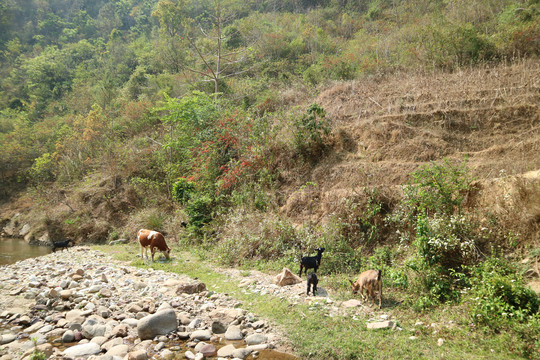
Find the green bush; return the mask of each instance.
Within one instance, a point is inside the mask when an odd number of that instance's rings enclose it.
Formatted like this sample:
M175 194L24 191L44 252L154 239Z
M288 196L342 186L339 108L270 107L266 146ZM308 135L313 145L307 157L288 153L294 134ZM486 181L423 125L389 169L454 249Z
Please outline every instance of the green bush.
M412 213L416 211L430 213L428 214L439 213L450 214L457 210L459 213L467 190L469 190L472 179L469 173L465 162L460 164L452 163L445 158L442 163L433 163L424 166L412 173L409 183L404 189L404 203Z
M308 107L306 114L296 118L293 120L294 128L293 132L294 138L294 145L298 153L306 159L313 159L321 156L326 148L326 140L331 131L330 123L323 108L317 104L313 104Z
M53 171L54 163L52 158L49 153L44 153L39 157L35 159L33 164L29 172L30 179L33 183L38 184L45 182L54 180L54 176Z
M30 356L29 360L45 360L48 358L47 355L43 352L38 350L34 350Z
M473 264L478 257L474 232L475 226L467 217L455 215L440 215L430 218L421 213L417 218L415 239L412 244L416 254L408 261L408 267L415 271L415 277L411 280L412 289L424 297L428 297L435 302L456 301L460 299L460 293L466 284L467 266ZM423 308L429 303L421 299L422 306L417 304L415 308Z
M367 246L370 248L374 246L385 237L386 232L390 230L390 226L396 225L389 222L385 224L387 212L393 206L390 198L376 188L369 189L365 189L355 195L344 200L342 205L335 216L339 223L340 236L343 236L356 246Z
M213 217L214 200L210 195L204 194L198 194L191 197L189 201L187 202L185 211L189 217L189 221L188 224L196 229L200 229L211 221Z
M219 243L216 248L217 257L220 262L229 265L240 265L248 262L261 260L270 261L278 268L296 263L299 260L301 244L301 240L306 240L291 224L276 217L266 218L260 219L261 213L256 213L247 215L242 211L229 215L226 235L221 238Z
M324 61L322 66L324 70L324 76L331 79L336 80L351 80L355 78L358 72L359 68L358 62L355 60L354 56L350 53L345 53L338 56L325 56Z
M324 80L324 76L322 66L319 64L312 64L311 66L304 70L302 74L303 80L305 82L311 85L317 85L323 81Z
M416 257L408 266L415 271L417 276L414 281L415 288L421 293L425 294L434 299L441 302L458 300L460 296L460 290L463 286L464 266L471 264L477 257L474 237L472 233L472 226L468 219L462 216L437 216L431 219L424 215L418 215L416 229L416 237L413 243L416 253Z
M417 259L407 261L407 266L414 271L414 276L411 277L408 283L411 292L417 294L418 298L413 303L413 307L418 310L423 310L442 302L455 301L459 299L461 286L460 281L464 273L448 272L442 266L435 266L429 267Z
M413 173L408 185L404 189L404 197L398 212L387 218L390 223L394 222L403 228L402 241L412 241L413 256L407 261L407 268L413 270L412 276L407 277L405 273L395 275L397 281L411 288L419 297L413 307L420 310L440 302L460 300L463 288L467 285L468 266L474 265L479 256L478 245L483 238L478 225L471 216L462 215L462 203L472 181L465 163L457 164L444 159L443 163L432 163L422 167Z
M511 350L529 359L540 359L540 343L537 338L540 331L540 296L525 285L524 280L519 276L517 267L507 261L498 254L493 254L481 264L471 268L470 290L468 292L468 303L470 307L471 320L477 326L482 327L482 331L509 334L515 339Z
M325 250L322 256L321 266L320 268L322 273L327 274L337 274L342 273L355 274L359 273L362 268L364 255L362 253L362 247L354 248L346 238L342 237L334 238L329 234L323 235L321 246L325 248Z
M165 194L166 185L159 180L158 179L154 180L146 177L132 177L129 181L130 185L140 199L145 199L145 202L156 205L161 201L161 195Z
M30 356L29 360L45 360L47 359L47 355L42 351L37 349L37 339L36 337L32 337L31 340L33 344L34 348L34 349Z
M372 256L369 257L368 263L370 264L370 268L377 269L383 269L392 265L392 252L390 247L386 246L382 246L377 248L376 248Z
M420 42L426 57L426 63L441 67L447 67L449 68L477 63L484 60L489 60L495 56L495 46L485 34L470 23L453 23L443 18L422 30Z
M427 296L420 296L413 304L413 310L417 312L421 312L432 307L436 305L436 301L434 301L431 297Z
M476 249L472 223L464 216L436 216L430 219L424 215L419 215L417 219L416 230L416 238L413 243L422 262L429 266L441 266L447 272L453 269L458 269L463 265L469 264L476 259L477 254Z
M534 291L525 286L522 279L516 275L517 269L514 268L504 260L499 257L492 256L483 263L473 269L472 288L471 298L473 298L472 311L472 316L475 323L487 326L494 330L500 329L512 321L522 322L526 322L534 316L538 316L540 304L540 298Z
M237 189L233 190L229 198L230 202L233 207L238 207L240 206L250 208L261 211L265 211L270 205L271 200L269 196L264 189L260 183L247 183Z
M163 214L157 213L150 213L147 219L146 227L144 228L151 229L162 229L164 222L164 218Z
M172 193L173 198L177 201L182 204L186 204L188 202L195 190L195 183L184 178L181 178L173 184Z
M388 286L404 289L408 287L408 277L406 273L406 269L402 266L395 266L395 254L390 246L383 246L376 248L372 256L370 256L367 262L369 269L381 269L383 273L383 280L385 285Z

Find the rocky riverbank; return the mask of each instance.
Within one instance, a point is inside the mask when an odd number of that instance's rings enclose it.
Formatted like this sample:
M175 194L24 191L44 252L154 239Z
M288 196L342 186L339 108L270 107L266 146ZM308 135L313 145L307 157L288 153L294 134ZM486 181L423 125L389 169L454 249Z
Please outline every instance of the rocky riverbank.
M45 354L44 359L138 360L151 359L253 358L266 359L274 358L291 359L295 357L282 353L284 343L268 323L243 309L238 301L224 294L209 292L203 283L185 276L151 269L141 269L125 265L98 251L85 247L74 248L0 267L0 326L4 329L0 338L0 360L25 359L41 359L31 356L39 352Z

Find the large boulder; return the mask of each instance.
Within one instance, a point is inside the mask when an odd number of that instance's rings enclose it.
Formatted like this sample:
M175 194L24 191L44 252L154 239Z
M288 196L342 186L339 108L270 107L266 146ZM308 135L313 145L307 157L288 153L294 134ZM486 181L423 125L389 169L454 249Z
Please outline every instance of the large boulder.
M282 272L275 277L274 279L274 283L279 286L284 286L297 284L302 282L302 279L298 276L294 274L287 268L283 268Z
M30 226L29 224L25 224L19 232L19 235L23 237L27 235L30 231Z
M236 325L230 325L227 330L225 334L225 339L228 340L242 340L243 338L242 332L240 327Z
M110 350L109 349L105 355L113 356L117 356L121 358L125 357L128 353L129 351L129 347L130 346L123 344L112 347Z
M256 345L266 343L268 340L267 336L263 334L261 334L255 333L257 334L252 334L246 337L245 340L246 344L251 345Z
M63 354L68 357L74 358L92 355L100 353L101 349L99 345L95 343L91 342L87 343L73 346L66 349Z
M70 343L74 341L75 339L75 335L73 331L68 329L69 330L65 331L61 338L63 343Z
M82 325L82 334L85 338L90 339L100 336L104 336L107 330L105 325L99 322L101 321L95 318L91 317L90 316Z
M205 358L208 357L212 357L217 355L217 350L215 346L211 344L205 344L204 347L203 345L199 351L201 353L202 353Z
M190 294L200 293L198 292L206 291L206 285L203 283L199 281L192 281L192 282L181 284L177 286L176 291L176 295L177 293L179 295L183 293Z
M12 342L16 340L17 338L18 337L14 334L5 334L0 336L0 345L4 345Z
M212 324L211 329L212 327L212 332L215 334L221 334L225 333L227 329L225 325L222 323L218 321L213 321Z
M76 309L72 310L71 310L66 313L65 318L69 323L74 323L83 324L86 319L84 315L83 311ZM69 298L71 296L71 292L69 289L69 295L65 295Z
M217 351L217 356L220 357L226 357L224 358L232 357L233 351L237 349L235 347L233 344L229 344L224 346Z
M190 336L191 339L193 340L206 341L210 340L212 333L210 330L196 330L198 331L194 331Z
M164 335L172 331L176 330L178 324L176 315L174 309L167 309L156 312L155 314L149 315L139 320L137 325L137 329L138 335L141 340L153 339L156 335Z

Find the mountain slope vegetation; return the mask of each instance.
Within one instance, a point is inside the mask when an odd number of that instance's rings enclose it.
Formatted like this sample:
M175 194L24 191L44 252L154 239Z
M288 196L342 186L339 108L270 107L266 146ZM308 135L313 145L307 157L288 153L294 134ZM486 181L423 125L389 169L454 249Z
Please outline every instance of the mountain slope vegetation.
M320 271L334 291L346 293L349 278L368 268L383 268L385 286L393 295L386 305L428 316L454 308L475 334L483 333L515 356L538 359L539 297L531 288L537 288L540 232L540 64L540 5L538 1L481 0L477 1L218 0L10 1L0 3L0 168L2 224L31 225L26 240L43 242L71 236L78 243L103 243L121 238L134 239L138 228L160 229L173 246L194 249L221 264L277 271L286 266L294 269L300 256L320 247L326 248ZM339 350L330 345L328 358L339 358ZM297 343L304 355L316 350Z

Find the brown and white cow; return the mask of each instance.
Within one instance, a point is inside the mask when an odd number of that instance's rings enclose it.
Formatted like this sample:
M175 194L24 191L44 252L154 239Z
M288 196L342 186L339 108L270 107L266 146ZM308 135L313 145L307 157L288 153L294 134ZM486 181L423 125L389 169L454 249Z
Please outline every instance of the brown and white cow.
M148 259L148 248L151 252L152 261L154 261L154 255L157 250L161 251L164 255L166 259L170 259L170 253L171 249L167 245L165 241L164 236L159 232L151 230L143 229L138 230L138 240L140 244L141 250L141 256L144 260L144 254Z

